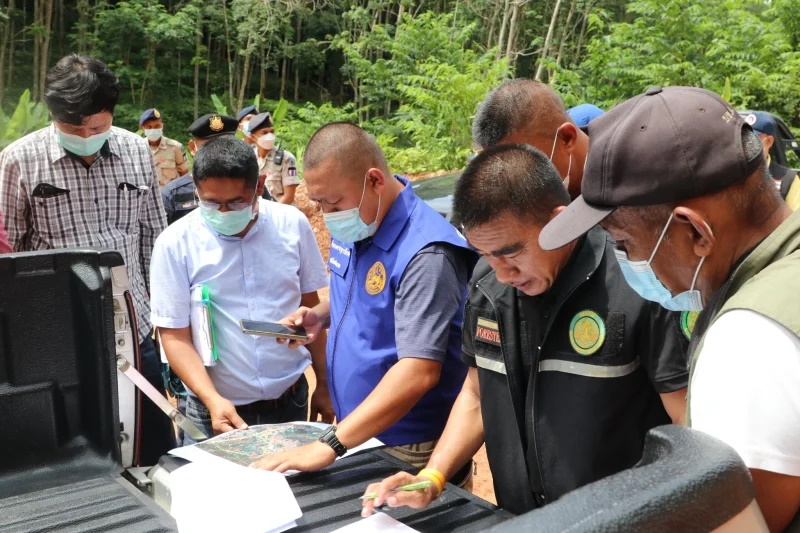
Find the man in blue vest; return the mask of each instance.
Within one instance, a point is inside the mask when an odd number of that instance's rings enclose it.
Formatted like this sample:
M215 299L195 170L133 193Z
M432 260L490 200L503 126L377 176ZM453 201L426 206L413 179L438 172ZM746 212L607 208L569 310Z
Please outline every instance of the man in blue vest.
M449 222L416 197L407 179L391 174L385 158L374 138L356 125L345 123L331 123L316 131L304 153L304 176L310 198L319 203L332 238L329 266L332 273L330 300L311 309L302 308L286 319L288 323L305 327L311 343L323 328L328 328L327 361L329 390L339 425L323 433L318 442L261 459L254 466L270 470L315 470L327 466L348 450L375 436L389 447L386 451L414 465L424 466L441 434L466 375L466 366L460 361L462 321L468 282L476 257ZM469 463L463 470L462 480L469 476Z

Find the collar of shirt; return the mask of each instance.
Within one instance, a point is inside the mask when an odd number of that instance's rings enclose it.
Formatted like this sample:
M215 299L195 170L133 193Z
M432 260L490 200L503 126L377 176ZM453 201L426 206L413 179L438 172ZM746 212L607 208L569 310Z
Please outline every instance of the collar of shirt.
M388 251L397 239L407 222L416 206L416 197L410 184L409 180L399 175L393 176L405 186L393 203L373 237L374 244L383 250Z
M578 240L577 244L567 263L560 273L553 286L543 296L549 303L558 302L566 299L573 290L587 280L598 268L605 254L607 235L601 228L595 227L588 233Z

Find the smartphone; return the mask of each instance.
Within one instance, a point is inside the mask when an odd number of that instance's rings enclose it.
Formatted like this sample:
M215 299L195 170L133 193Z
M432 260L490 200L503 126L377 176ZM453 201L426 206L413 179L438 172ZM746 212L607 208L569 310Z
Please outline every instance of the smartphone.
M295 326L287 326L282 324L249 320L240 320L240 326L243 333L251 335L257 335L296 340L308 340L307 333L303 327Z

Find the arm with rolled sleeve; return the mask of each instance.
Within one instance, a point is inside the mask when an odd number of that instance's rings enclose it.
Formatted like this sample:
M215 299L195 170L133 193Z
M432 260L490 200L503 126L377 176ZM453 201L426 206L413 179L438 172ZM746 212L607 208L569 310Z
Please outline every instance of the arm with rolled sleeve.
M665 408L674 423L683 424L685 417L686 393L689 377L687 354L689 342L681 327L681 313L668 311L655 302L647 302L638 326L637 337L637 353L648 376L656 391L660 395Z
M150 268L154 245L157 238L167 226L166 216L162 201L161 192L154 163L148 148L143 145L141 155L143 159L142 164L144 168L149 169L149 178L150 188L146 193L139 214L139 229L140 263L146 286L150 287Z
M30 224L28 219L30 208L27 197L22 189L22 179L19 164L14 158L13 154L8 150L0 152L0 210L3 214L8 243L11 249L22 252L22 242L29 229Z

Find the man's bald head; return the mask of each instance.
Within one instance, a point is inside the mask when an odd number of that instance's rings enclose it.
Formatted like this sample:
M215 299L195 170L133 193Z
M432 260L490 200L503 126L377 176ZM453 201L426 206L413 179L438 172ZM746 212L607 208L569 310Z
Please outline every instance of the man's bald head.
M572 122L560 97L552 88L541 82L525 79L516 79L505 82L492 91L480 105L473 123L473 140L483 148L496 145L503 139L514 134L524 133L528 136L552 138L557 128L566 122Z
M303 164L304 172L312 171L317 168L333 162L337 167L353 169L353 177L362 179L365 171L370 168L376 168L389 175L388 165L385 156L374 137L357 125L347 122L334 122L326 125L317 130L311 138L303 155Z

